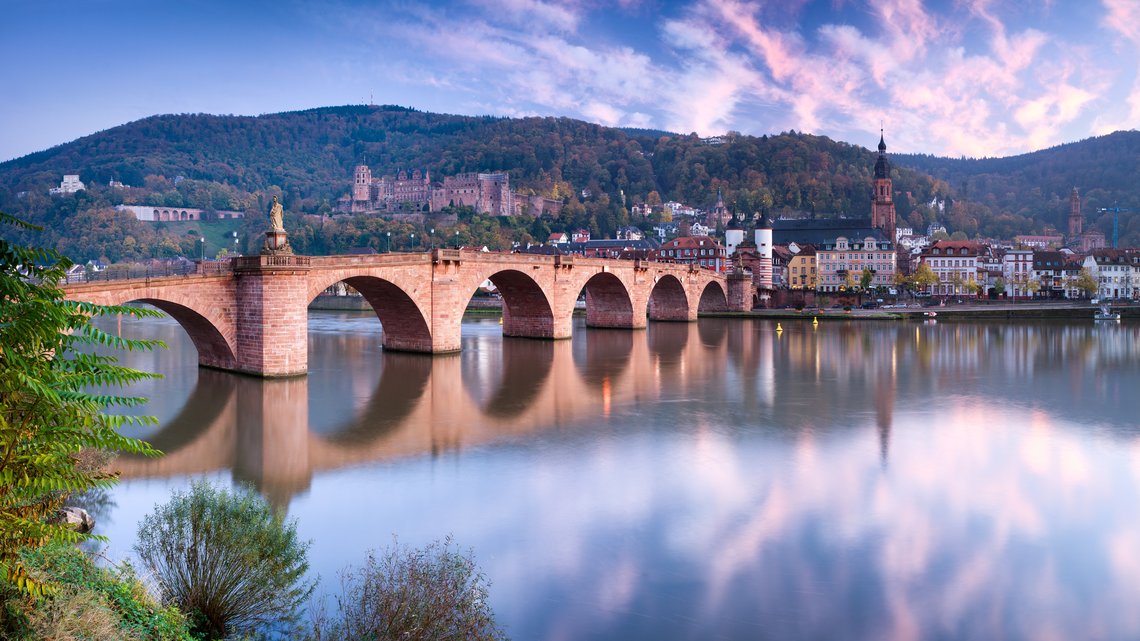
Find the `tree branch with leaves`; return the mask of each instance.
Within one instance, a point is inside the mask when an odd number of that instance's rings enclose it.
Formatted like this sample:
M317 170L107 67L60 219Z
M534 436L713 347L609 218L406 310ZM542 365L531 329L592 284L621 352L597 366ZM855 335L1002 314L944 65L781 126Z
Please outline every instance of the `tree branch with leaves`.
M106 392L156 375L118 365L116 358L92 353L95 347L134 350L163 346L160 341L127 340L99 330L89 322L93 316L123 314L154 316L161 312L118 306L102 306L66 300L61 284L71 261L51 250L25 247L0 238L0 576L29 594L41 594L51 589L31 577L18 559L20 550L39 547L53 541L77 542L100 537L80 533L52 519L69 496L89 490L109 487L117 481L115 475L82 465L79 456L85 449L152 455L159 453L141 440L125 437L118 431L125 425L155 423L152 417L108 414L108 408L130 408L142 405L145 399ZM37 228L0 212L0 224L28 231Z

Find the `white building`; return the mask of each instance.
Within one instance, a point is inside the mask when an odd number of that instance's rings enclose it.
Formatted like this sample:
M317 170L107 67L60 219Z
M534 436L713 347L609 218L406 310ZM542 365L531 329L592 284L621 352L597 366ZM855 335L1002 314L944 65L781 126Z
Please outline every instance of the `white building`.
M1095 251L1083 259L1082 268L1087 269L1098 284L1098 297L1105 299L1114 299L1118 298L1133 299L1140 297L1140 256L1129 254L1119 250L1104 249Z
M66 194L74 193L85 189L84 183L80 181L78 175L64 175L63 179L59 187L50 189L49 193L53 195Z
M971 287L980 287L984 285L984 278L980 284L978 277L981 266L981 249L976 243L969 241L938 241L922 252L920 260L929 266L938 280L938 284L931 287L929 293L936 295L960 295L971 294Z
M1033 278L1033 251L1028 249L1008 249L1003 255L1001 264L1002 274L1005 284L1005 294L1010 297L1031 297L1030 291L1027 287L1028 282Z
M118 205L114 207L118 211L130 211L139 221L152 222L179 221L193 221L202 220L204 210L194 208L178 207L161 207L138 205ZM221 210L215 212L217 219L233 219L244 218L244 212Z

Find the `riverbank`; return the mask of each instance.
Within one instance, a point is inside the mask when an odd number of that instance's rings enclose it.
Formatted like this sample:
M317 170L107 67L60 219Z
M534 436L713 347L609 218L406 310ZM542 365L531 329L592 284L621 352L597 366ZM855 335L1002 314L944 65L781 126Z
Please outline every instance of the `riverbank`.
M890 321L923 321L932 318L941 321L1051 320L1092 320L1098 308L1085 302L1062 302L984 303L968 303L916 308L896 309L852 309L848 311L840 309L807 309L800 311L793 309L763 309L741 312L702 313L701 316L785 319L875 320ZM1140 305L1118 305L1111 308L1121 314L1122 319L1140 318Z
M810 308L800 311L793 309L759 309L746 312L702 312L703 317L795 319L868 320L893 321L923 321L932 317L927 314L933 311L935 319L943 321L1043 320L1048 319L1075 320L1092 320L1097 307L1084 302L1065 301L1051 302L990 302L986 301L917 308L895 309L852 309L848 311L836 308L818 309ZM352 311L372 311L371 305L361 296L338 296L320 295L310 305L309 310ZM502 313L502 299L493 297L474 297L469 302L464 314L497 315ZM1140 318L1140 305L1113 305L1113 310L1118 311L1123 319Z

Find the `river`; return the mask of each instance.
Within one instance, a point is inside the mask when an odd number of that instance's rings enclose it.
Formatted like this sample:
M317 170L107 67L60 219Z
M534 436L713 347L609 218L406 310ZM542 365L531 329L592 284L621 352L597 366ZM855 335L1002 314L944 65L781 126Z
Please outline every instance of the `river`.
M168 453L158 460L119 459L124 478L99 516L98 532L111 537L110 557L129 557L139 519L194 478L250 483L298 524L324 591L336 590L338 570L393 541L419 546L450 535L473 554L491 582L491 604L506 633L516 640L749 639L1140 639L1140 328L1132 324L820 322L705 319L693 324L653 323L644 331L591 330L578 321L570 341L504 340L496 318L464 321L461 354L435 357L383 352L378 321L370 314L314 312L310 314L310 376L271 382L198 368L190 340L173 321L121 321L123 335L163 338L170 349L128 356L127 364L167 375L131 390L152 399L145 410L162 422L141 435Z

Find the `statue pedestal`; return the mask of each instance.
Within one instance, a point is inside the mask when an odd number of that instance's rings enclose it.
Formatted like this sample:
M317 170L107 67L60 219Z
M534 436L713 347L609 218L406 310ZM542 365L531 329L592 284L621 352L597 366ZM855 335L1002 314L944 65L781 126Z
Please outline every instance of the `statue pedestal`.
M292 249L287 240L287 233L283 230L270 230L265 233L265 241L261 253L263 255L289 255L293 253Z

